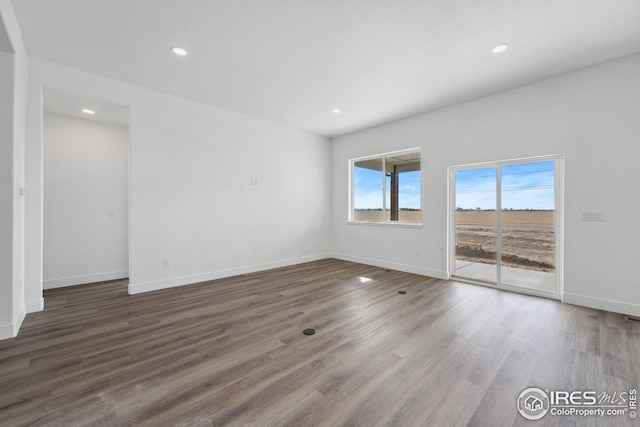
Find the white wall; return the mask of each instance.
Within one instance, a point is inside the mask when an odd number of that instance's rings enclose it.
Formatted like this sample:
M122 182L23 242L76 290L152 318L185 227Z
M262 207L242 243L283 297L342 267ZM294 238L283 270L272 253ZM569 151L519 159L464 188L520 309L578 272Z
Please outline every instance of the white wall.
M44 289L123 278L128 277L128 172L129 132L128 127L81 119L44 112L44 138Z
M28 193L27 219L34 226L27 237L27 270L34 273L28 277L27 294L34 299L42 292L41 262L38 249L42 247L42 233L37 224L42 218L40 201L42 197L42 88L46 87L131 106L130 139L130 292L135 293L300 262L323 258L329 250L330 145L327 139L205 105L38 60L31 60L29 68L29 87L27 151L27 181L34 186ZM164 267L164 258L170 259L170 267ZM249 185L256 179L259 185Z
M640 54L476 100L341 137L332 140L332 235L333 249L337 257L381 265L443 278L448 276L446 259L447 229L447 166L561 153L565 153L565 240L564 301L640 316L640 271L636 267L640 254L638 213L640 209L640 169L637 164L640 157ZM353 225L347 224L348 158L422 146L423 172L423 229ZM579 215L584 211L603 211L606 217L606 222L582 222ZM416 250L421 251L423 257L415 258Z
M13 320L12 289L13 255L12 245L13 239L13 154L14 149L13 138L13 102L1 102L0 107L0 164L0 325L9 331ZM4 51L0 51L0 99L13 99L14 83L14 55ZM8 335L7 331L2 335Z
M24 234L25 230L24 215L24 198L18 190L24 186L25 162L24 140L25 136L24 126L27 80L27 58L16 18L9 0L0 0L0 86L0 151L0 339L12 337L16 335L26 313L24 294Z

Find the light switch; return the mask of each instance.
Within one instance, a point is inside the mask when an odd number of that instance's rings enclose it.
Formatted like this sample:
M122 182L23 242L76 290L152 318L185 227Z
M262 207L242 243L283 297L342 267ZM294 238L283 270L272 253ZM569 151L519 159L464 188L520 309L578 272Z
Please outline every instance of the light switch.
M582 212L581 217L581 221L605 221L605 217L604 212L590 211L585 211L587 212Z

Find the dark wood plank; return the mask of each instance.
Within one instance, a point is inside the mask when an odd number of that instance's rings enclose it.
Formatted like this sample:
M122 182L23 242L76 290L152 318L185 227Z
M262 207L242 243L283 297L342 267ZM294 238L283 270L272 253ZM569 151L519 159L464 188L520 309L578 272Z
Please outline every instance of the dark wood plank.
M45 291L45 311L28 315L18 337L0 342L0 425L23 426L41 425L162 426L238 426L511 425L528 425L514 404L524 387L621 390L639 386L640 324L626 321L621 315L475 286L330 259L129 297L125 280ZM633 425L628 418L586 419L546 417L543 425ZM304 336L301 330L315 327L316 335Z

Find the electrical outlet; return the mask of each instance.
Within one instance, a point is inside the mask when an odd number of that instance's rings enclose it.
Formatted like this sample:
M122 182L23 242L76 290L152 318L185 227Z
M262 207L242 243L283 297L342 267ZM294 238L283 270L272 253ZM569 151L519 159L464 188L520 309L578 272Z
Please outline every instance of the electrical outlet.
M163 265L166 269L167 268L171 266L171 262L169 258L164 258L163 261Z
M421 257L421 251L417 250L416 252L415 250L415 256L417 257Z

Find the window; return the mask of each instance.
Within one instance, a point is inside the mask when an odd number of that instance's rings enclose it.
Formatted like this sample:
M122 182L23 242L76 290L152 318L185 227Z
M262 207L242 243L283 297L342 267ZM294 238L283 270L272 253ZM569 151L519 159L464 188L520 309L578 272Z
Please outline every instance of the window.
M421 149L412 149L350 160L351 178L351 188L350 221L357 222L396 223L421 223Z

